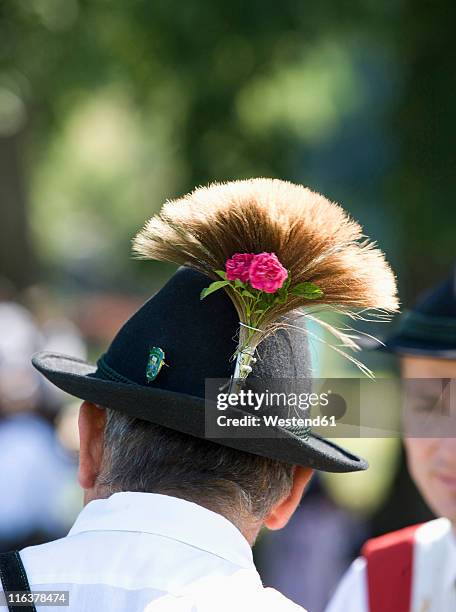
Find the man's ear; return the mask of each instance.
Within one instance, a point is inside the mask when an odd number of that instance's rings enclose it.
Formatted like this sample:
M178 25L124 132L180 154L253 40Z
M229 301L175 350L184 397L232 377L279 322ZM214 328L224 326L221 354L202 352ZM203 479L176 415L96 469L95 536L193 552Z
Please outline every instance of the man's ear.
M79 468L78 475L79 483L83 489L89 489L93 488L100 470L103 454L104 431L106 420L106 410L87 401L84 401L80 408L78 421L80 441Z
M285 498L278 502L269 514L264 520L264 525L271 530L277 530L282 528L286 525L296 509L303 495L304 491L314 472L311 468L296 466L294 471L292 488L289 495Z

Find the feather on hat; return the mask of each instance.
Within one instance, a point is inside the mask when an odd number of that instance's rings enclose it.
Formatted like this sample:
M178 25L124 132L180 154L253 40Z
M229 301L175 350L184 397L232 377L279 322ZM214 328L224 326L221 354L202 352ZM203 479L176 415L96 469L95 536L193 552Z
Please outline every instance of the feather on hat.
M332 326L312 314L316 306L324 306L360 319L367 310L381 319L398 310L398 302L395 277L381 250L363 234L361 226L337 204L303 186L276 179L256 178L200 187L183 197L166 202L160 213L150 219L133 241L134 252L142 258L172 262L193 268L218 281L231 298L239 316L240 325L237 372L244 377L250 370L249 363L256 347L264 337L278 328L288 326L285 315L298 310L325 326L346 348L359 349L354 336ZM275 297L264 296L263 305L254 317L252 309L258 303L259 293L244 283L226 282L225 263L235 254L246 254L273 253L288 273L285 293L277 292ZM336 346L331 346L355 363L367 374L372 374L362 363Z

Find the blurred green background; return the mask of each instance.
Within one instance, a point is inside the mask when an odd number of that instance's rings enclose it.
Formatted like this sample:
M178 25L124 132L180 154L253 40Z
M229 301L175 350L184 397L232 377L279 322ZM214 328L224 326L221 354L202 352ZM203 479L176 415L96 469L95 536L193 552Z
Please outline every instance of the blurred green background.
M454 256L456 208L453 201L455 106L453 28L455 8L450 2L364 1L321 3L287 0L279 2L227 2L212 0L185 3L166 0L2 0L0 7L0 273L20 289L42 280L65 292L102 287L150 292L169 272L159 265L132 262L129 241L146 219L158 210L165 198L177 196L204 182L255 176L273 176L303 183L339 202L352 213L379 242L399 275L401 298L407 302L436 277L444 276Z

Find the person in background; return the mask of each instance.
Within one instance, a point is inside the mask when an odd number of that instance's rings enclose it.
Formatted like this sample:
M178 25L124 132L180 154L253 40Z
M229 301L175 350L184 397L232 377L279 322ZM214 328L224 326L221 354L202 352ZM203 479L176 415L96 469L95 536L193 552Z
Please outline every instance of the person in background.
M33 544L39 544L62 536L67 531L74 517L75 503L75 488L73 484L76 472L76 458L63 447L56 434L55 419L62 405L63 394L57 391L34 370L30 363L30 355L49 346L46 337L37 326L31 313L6 295L0 305L0 489L2 493L2 501L0 505L0 552Z
M427 292L410 311L401 316L398 329L385 343L385 348L397 354L400 362L404 391L404 440L409 471L425 500L438 518L418 525L414 525L370 540L364 545L361 556L352 563L325 612L453 612L456 608L456 331L456 268L443 283Z

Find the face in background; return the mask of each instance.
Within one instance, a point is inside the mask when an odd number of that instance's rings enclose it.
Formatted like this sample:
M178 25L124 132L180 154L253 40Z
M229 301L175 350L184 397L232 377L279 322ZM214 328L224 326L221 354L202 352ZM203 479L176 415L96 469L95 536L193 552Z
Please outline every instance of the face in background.
M455 397L450 400L450 385L449 380L443 395L443 400L436 406L431 397L438 387L442 390L442 384L438 381L404 381L412 387L412 398L411 402L422 424L422 431L415 437L405 437L404 441L407 453L408 466L411 475L427 503L436 515L447 517L456 527L456 428L454 410ZM456 379L456 360L402 356L401 361L401 369L402 377L408 379ZM456 388L455 380L451 384L452 396ZM448 436L448 432L454 432L454 437Z

